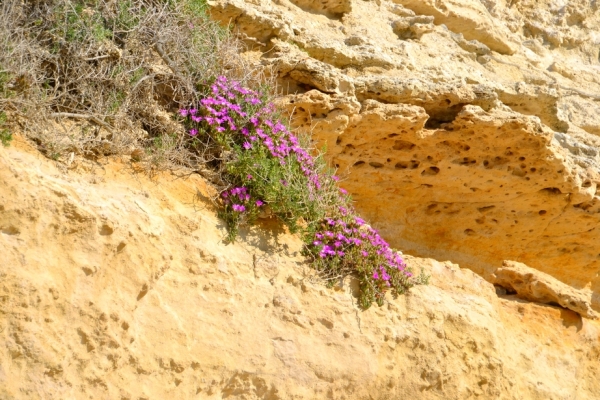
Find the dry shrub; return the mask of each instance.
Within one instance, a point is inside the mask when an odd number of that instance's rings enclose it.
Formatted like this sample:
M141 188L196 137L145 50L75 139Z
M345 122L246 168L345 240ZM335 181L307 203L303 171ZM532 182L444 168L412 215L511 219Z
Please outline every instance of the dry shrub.
M196 102L216 76L223 75L237 80L250 87L260 85L264 77L240 57L240 44L226 30L207 18L205 0L87 0L4 0L0 5L0 112L8 116L8 125L17 123L48 157L59 160L67 159L66 154L73 153L92 158L112 154L132 154L135 161L144 161L151 167L184 166L199 170L206 161L202 153L187 151L189 138L179 122L173 118L175 111ZM49 121L57 122L61 129L49 129ZM71 123L62 123L67 118Z

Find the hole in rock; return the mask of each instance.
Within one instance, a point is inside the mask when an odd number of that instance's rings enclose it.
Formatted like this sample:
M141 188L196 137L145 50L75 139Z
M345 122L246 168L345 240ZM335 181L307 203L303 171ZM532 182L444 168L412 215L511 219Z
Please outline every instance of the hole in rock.
M356 167L357 166L359 166L365 164L365 161L360 160L356 162L352 165Z
M419 167L420 163L419 161L415 160L411 160L409 161L399 161L399 162L395 164L395 168L400 170L409 168L411 169L415 169Z
M410 142L402 140L396 140L392 148L395 150L412 150L416 145Z
M0 227L2 233L6 234L7 235L16 235L20 234L20 229L12 225L9 226L5 227Z
M445 147L454 151L459 154L461 151L466 151L470 150L470 146L462 142L458 142L454 141L444 140L444 141L440 142L435 146L438 147Z
M472 236L475 235L475 231L471 229L467 229L463 232L468 236Z
M454 121L456 117L460 112L466 104L462 103L450 107L442 108L426 108L426 112L428 113L429 117L425 124L425 129L438 129L442 127L442 124L448 123Z
M553 187L548 187L550 188L545 188L540 190L540 192L550 195L558 195L562 194L561 190L559 188Z
M593 206L593 203L591 202L582 202L584 203L580 203L573 205L574 208L578 208L583 210L586 211Z
M373 167L374 168L382 168L384 165L382 163L373 161L368 163L370 164L369 165Z
M424 176L429 176L436 175L438 174L440 170L438 167L432 166L426 169L427 170L422 171L421 175Z
M141 300L148 292L149 288L147 284L144 284L142 288L138 294L137 298L137 301Z
M456 159L452 161L452 163L465 166L472 165L477 163L476 159L468 157L464 157L462 158Z
M114 231L114 229L110 226L106 224L104 224L100 227L99 232L99 234L103 236L107 236L112 234Z
M545 210L541 210L537 213L540 215L544 215L548 212Z

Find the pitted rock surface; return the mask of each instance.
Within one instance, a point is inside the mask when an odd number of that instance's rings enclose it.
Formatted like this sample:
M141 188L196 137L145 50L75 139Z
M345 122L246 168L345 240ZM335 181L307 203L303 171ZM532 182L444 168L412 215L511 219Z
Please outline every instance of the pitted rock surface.
M248 56L267 67L276 76L283 95L279 103L289 110L293 127L313 135L318 147L325 145L331 164L339 169L343 187L353 195L358 209L395 246L411 254L453 260L488 278L506 260L515 260L550 275L576 290L600 311L600 199L598 195L600 128L600 3L581 0L566 2L521 0L517 1L396 0L352 1L350 10L334 17L287 0L267 1L211 0L212 16L224 22L233 21L236 30L252 37Z
M563 307L574 311L587 318L597 319L599 314L592 310L589 299L583 298L579 292L548 275L534 269L528 267L524 264L506 260L502 267L497 269L492 276L493 283L514 292L521 298L540 303L551 304L557 304Z

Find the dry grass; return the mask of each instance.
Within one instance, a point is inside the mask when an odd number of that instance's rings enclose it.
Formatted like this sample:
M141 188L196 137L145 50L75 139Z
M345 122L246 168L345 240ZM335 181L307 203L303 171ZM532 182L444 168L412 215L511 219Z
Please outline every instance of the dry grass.
M48 156L59 161L68 159L72 154L95 158L111 154L131 154L133 160L146 163L150 169L179 165L202 171L207 160L207 152L189 151L189 139L174 115L179 108L193 104L207 89L207 84L220 74L235 79L252 88L265 80L260 71L251 67L240 55L240 44L227 31L206 17L204 0L136 0L126 1L104 0L89 1L71 0L4 0L0 5L0 115L8 116L0 130L16 125Z

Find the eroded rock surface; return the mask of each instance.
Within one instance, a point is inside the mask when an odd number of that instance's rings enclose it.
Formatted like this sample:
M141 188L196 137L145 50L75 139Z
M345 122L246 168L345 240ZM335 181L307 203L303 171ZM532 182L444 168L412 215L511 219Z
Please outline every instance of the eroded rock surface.
M497 296L493 286L472 272L449 262L407 257L408 265L431 274L431 285L413 288L407 295L366 311L357 310L354 283L348 280L331 290L314 281L299 255L300 241L268 223L258 231L246 232L235 246L222 244L225 232L206 198L212 192L198 176L159 175L154 182L131 171L129 163L74 161L69 171L57 168L17 138L9 149L0 148L0 399L222 399L235 400L322 399L458 399L481 398L506 399L596 399L599 392L600 325L567 309L522 301L512 296ZM413 106L403 106L407 115Z
M598 318L598 314L591 309L590 301L584 297L579 292L546 274L531 268L521 263L510 261L505 261L502 267L497 269L492 276L492 282L513 292L516 292L519 297L528 300L540 303L551 304L557 304L563 307L574 311L585 317L594 319Z
M522 262L575 288L600 311L600 198L597 193L599 164L600 126L600 10L598 2L515 1L396 0L353 1L351 10L333 18L286 0L245 2L237 0L210 1L214 17L225 22L233 21L238 31L251 36L249 56L273 70L285 95L279 102L291 112L293 126L314 136L319 146L326 145L330 160L344 178L342 185L356 198L358 208L393 245L413 254L453 260L488 278L506 259Z

